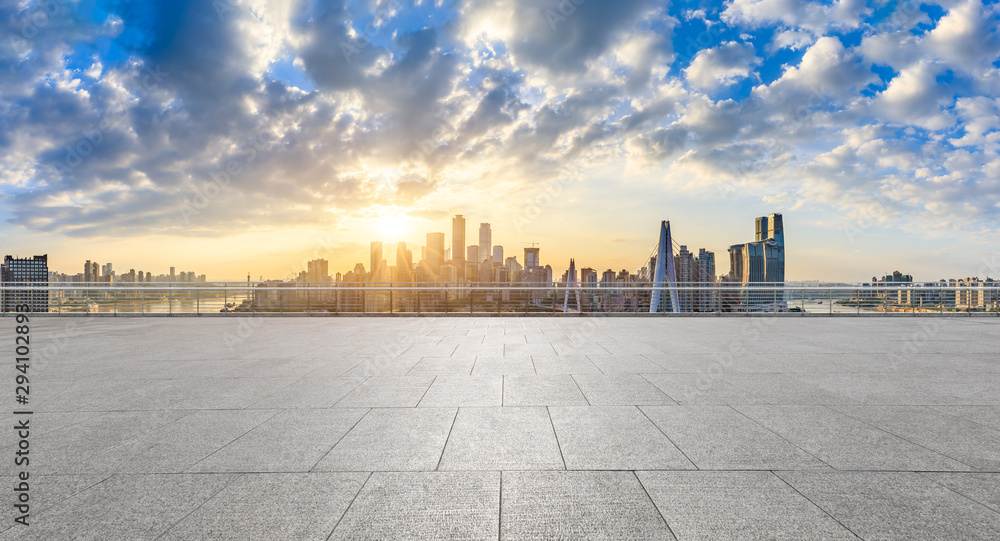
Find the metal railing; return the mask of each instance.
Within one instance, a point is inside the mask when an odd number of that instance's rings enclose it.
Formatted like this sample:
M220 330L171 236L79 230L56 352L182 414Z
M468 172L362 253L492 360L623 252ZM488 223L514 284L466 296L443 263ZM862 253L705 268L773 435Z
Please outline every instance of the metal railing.
M428 284L358 283L314 284L294 282L251 284L240 282L209 283L29 284L2 284L0 291L3 312L12 311L17 304L30 304L32 311L60 315L120 315L124 316L276 314L281 315L426 315L467 314L538 315L544 314L723 315L778 314L876 315L903 314L981 314L1000 315L1000 283L990 282L974 285L894 285L799 283L774 284L696 283L669 286L646 283L569 284L505 283L438 283ZM659 291L660 306L652 313L653 291Z

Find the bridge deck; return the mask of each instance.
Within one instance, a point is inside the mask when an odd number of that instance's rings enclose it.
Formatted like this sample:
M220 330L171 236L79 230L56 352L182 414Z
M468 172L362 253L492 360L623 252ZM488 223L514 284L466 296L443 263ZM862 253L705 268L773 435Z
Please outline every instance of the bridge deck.
M1000 523L1000 328L993 319L924 318L846 319L454 318L44 319L32 323L30 467L31 527L16 526L8 504L0 539L540 539L559 538L658 539L784 538L795 539L999 539ZM14 484L16 432L0 432L8 488ZM1 340L13 345L13 321L8 319Z

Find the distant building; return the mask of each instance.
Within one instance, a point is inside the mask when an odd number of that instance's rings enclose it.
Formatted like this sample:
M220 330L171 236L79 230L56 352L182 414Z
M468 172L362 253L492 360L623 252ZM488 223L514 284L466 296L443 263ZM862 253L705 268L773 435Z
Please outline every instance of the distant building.
M540 248L536 247L532 247L530 248L524 248L524 258L525 262L524 265L526 269L530 269L534 267L540 267L540 261L539 254Z
M394 280L400 282L413 282L412 261L412 255L411 251L407 249L405 242L401 241L397 243L396 260L396 271L397 275Z
M427 270L434 279L439 279L441 265L445 262L444 255L445 233L426 233L426 256L425 258Z
M329 265L328 261L324 259L317 259L307 262L306 281L310 283L325 283L330 281L328 269Z
M456 215L452 221L452 244L451 251L452 263L458 271L459 279L464 279L465 265L465 220L462 215Z
M477 264L488 258L490 258L492 253L492 240L491 227L489 223L481 223L479 231L478 259L476 261Z
M503 246L497 245L492 247L492 260L494 264L504 265L504 253Z
M379 281L384 281L384 275L386 271L383 258L383 243L380 241L374 241L370 243L370 281L378 282Z
M0 303L2 311L7 312L17 311L18 305L27 305L31 312L48 312L49 300L48 292L49 276L47 264L47 254L28 258L16 258L10 255L6 255L0 269L0 281L5 285L39 285L41 289L13 290L4 290Z
M746 286L753 284L764 284L776 286L783 286L785 279L785 259L782 214L772 214L765 217L756 218L756 238L754 242L734 245L729 248L730 260L730 276L734 281ZM748 289L739 294L738 302L748 309L752 310L764 308L784 309L784 292L776 291L756 291Z

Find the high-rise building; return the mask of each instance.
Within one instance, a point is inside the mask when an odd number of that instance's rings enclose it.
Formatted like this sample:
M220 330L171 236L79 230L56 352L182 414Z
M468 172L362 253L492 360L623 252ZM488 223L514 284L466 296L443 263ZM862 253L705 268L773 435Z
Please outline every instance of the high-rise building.
M405 242L401 241L397 243L396 254L396 270L397 276L396 280L400 282L413 282L412 263L412 255L411 251L407 249Z
M462 215L456 215L452 221L452 244L451 251L452 261L458 272L460 281L463 277L465 272L465 220Z
M778 287L783 285L785 261L783 227L782 215L777 213L756 219L756 240L750 243L734 245L729 248L730 258L730 278L736 282L744 284L764 283ZM768 306L777 310L784 309L784 294L779 291L745 291L741 297L742 304L749 309L760 306Z
M479 266L477 262L479 261L479 245L469 245L466 249L466 254L465 275L467 280L472 281L478 280L479 274Z
M700 269L700 279L714 282L716 277L715 260L715 253L702 248L701 248L697 259Z
M92 267L90 259L85 261L83 276L84 275L83 282L88 283L96 281L91 271Z
M374 241L370 243L370 282L382 281L383 265L383 243L380 241Z
M503 265L504 261L504 255L503 246L497 245L492 247L492 262L495 264Z
M328 261L324 259L316 259L308 262L307 265L306 281L310 283L325 283L329 281L328 265Z
M434 279L438 279L440 272L440 268L444 261L444 254L445 234L436 232L426 234L426 262L428 271Z
M171 282L175 282L176 280L176 268L172 266L169 269L169 281Z
M674 259L677 284L683 287L690 287L695 286L699 282L698 276L700 268L697 265L692 253L688 250L686 245L681 245L678 254ZM677 290L677 295L680 312L693 312L695 305L695 291L688 289Z
M540 259L539 255L540 248L536 247L531 247L529 248L524 248L525 268L529 269L533 267L540 267Z
M483 260L491 257L492 251L491 227L489 223L481 223L479 230L479 248L478 253L479 259L475 262L479 263Z
M0 310L7 312L17 311L18 306L26 305L31 312L48 312L49 297L47 287L49 283L49 276L47 264L47 254L28 258L16 258L10 255L6 255L0 269L0 281L5 285L39 285L41 289L13 290L5 289L0 300Z

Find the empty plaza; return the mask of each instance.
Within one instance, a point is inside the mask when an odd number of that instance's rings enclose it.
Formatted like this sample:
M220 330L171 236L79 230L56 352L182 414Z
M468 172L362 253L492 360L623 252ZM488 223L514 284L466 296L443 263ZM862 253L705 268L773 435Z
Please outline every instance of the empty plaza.
M0 539L318 539L999 539L1000 527L1000 329L996 317L564 317L36 317L31 321L30 526L15 525L10 504ZM9 487L14 486L19 435L8 428L0 440ZM3 339L13 349L14 320L4 318Z

